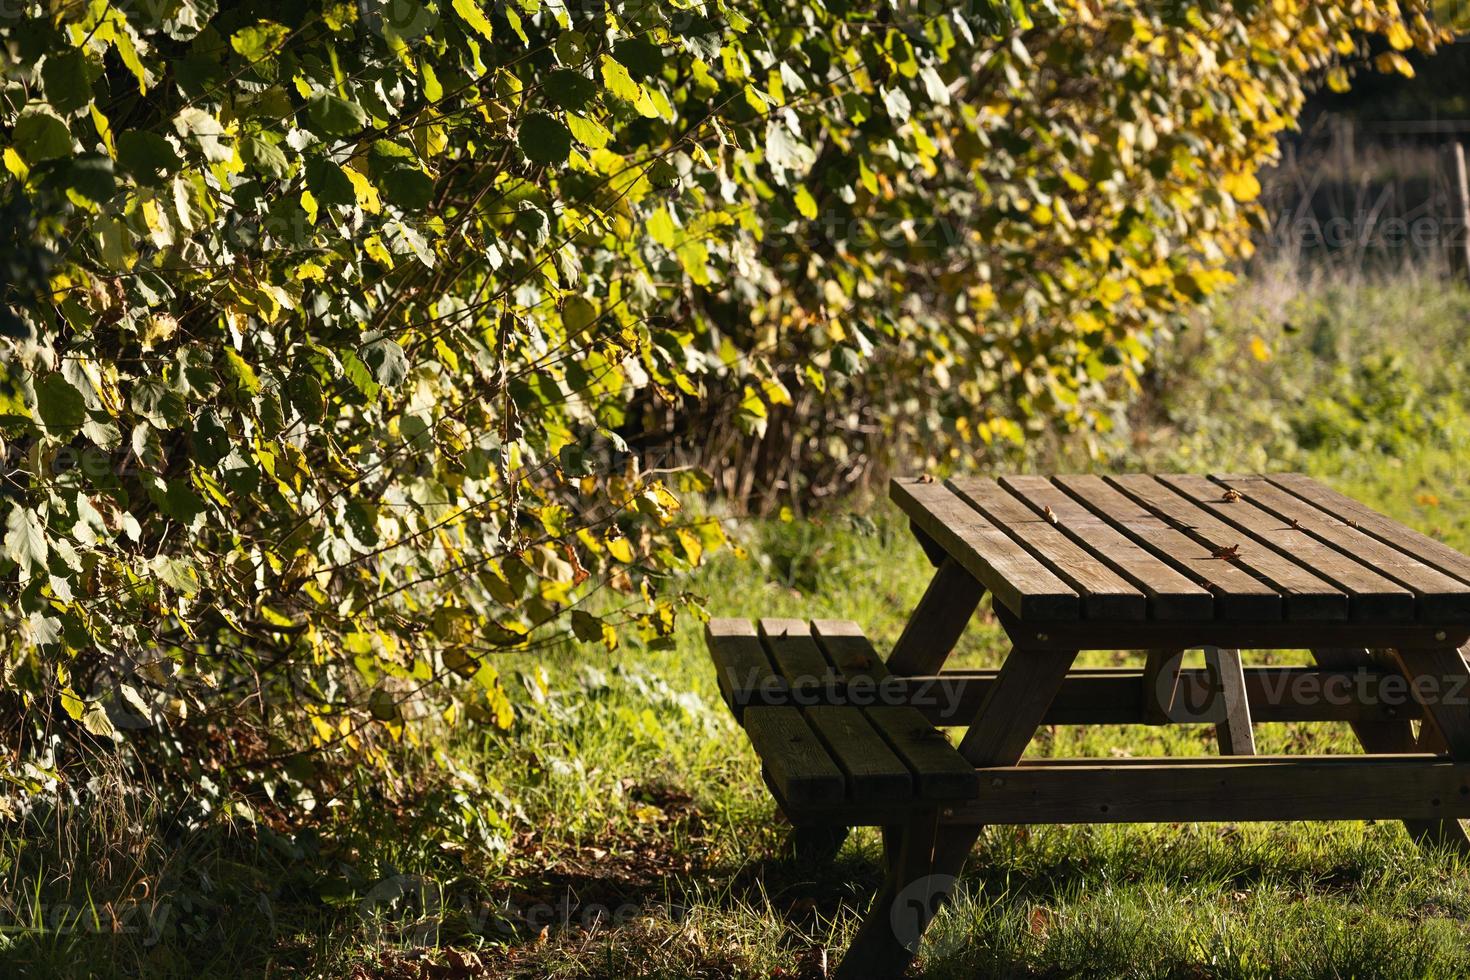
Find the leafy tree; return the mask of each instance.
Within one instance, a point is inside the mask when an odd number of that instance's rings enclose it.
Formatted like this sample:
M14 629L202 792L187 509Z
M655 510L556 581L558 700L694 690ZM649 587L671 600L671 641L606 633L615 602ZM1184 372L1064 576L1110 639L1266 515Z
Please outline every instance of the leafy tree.
M1228 280L1227 262L1248 251L1257 179L1314 75L1352 61L1364 31L1387 38L1389 68L1438 37L1419 2L1116 5L1077 0L1022 5L733 0L570 4L559 1L82 1L12 5L3 21L4 329L0 424L6 458L0 655L19 766L63 742L131 738L142 752L199 756L210 733L235 732L233 766L309 792L298 754L378 760L424 714L423 689L438 718L507 727L513 717L493 653L536 649L567 631L591 650L667 640L684 597L669 582L725 541L719 524L681 510L680 494L716 489L756 506L820 493L889 462L955 464L1053 428L1105 429L1169 318ZM660 450L695 467L640 468ZM14 770L32 790L45 781L34 767Z

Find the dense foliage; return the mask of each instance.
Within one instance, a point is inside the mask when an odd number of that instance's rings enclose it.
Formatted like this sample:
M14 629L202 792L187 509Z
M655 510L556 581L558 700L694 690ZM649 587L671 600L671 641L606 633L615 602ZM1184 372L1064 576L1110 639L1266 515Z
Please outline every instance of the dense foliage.
M511 724L495 652L534 649L568 630L592 650L667 639L683 599L671 581L724 541L718 522L687 516L679 496L714 489L752 507L802 501L846 487L889 462L955 464L1053 427L1104 431L1168 319L1227 280L1227 263L1248 251L1256 177L1316 73L1354 64L1366 31L1387 38L1380 68L1408 68L1398 51L1436 41L1416 2L1122 5L1070 0L1024 6L723 0L707 3L362 0L358 2L78 1L8 7L2 104L4 329L0 408L5 457L1 660L15 776L27 792L55 784L58 744L125 738L149 758L220 758L280 803L314 796L335 752L373 762L421 721Z

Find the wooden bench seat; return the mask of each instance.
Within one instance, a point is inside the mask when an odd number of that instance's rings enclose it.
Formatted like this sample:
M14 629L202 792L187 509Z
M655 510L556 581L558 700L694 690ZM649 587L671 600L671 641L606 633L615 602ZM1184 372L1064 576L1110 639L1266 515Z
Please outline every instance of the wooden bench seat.
M879 822L879 814L891 818L895 810L933 808L972 799L978 791L975 770L921 712L903 704L881 683L888 675L880 659L855 622L836 620L765 619L757 626L742 619L713 619L707 627L708 646L717 671L722 696L744 728L763 765L768 785L792 823L856 825Z

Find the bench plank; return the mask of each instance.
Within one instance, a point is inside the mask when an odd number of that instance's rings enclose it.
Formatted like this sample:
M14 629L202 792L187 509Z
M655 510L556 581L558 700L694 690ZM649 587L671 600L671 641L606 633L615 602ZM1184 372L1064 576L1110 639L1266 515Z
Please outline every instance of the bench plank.
M1082 596L1083 616L1088 619L1142 620L1147 614L1147 598L1140 590L1117 574L1095 554L1081 547L1044 517L1004 490L994 480L978 478L958 478L946 481L953 492L1014 538Z
M879 680L889 676L889 671L857 623L850 620L816 619L811 622L811 629L820 647L842 678L864 676Z
M1186 533L1202 542L1215 554L1227 549L1238 549L1238 556L1227 559L1274 586L1283 596L1283 617L1289 620L1331 621L1347 619L1349 599L1345 593L1297 562L1268 548L1259 547L1243 537L1242 533L1174 491L1150 474L1109 476L1107 481Z
M743 720L747 734L771 781L780 790L781 798L795 807L842 804L846 795L845 776L822 742L811 729L797 708L753 706L745 710Z
M779 618L762 618L759 623L760 633L771 659L793 689L808 690L832 686L837 680L834 670L812 637L807 622L799 619Z
M784 679L777 676L753 625L747 620L735 618L712 618L706 626L706 638L711 657L715 664L718 685L724 701L739 721L745 707L771 696L785 696L787 689Z
M918 527L936 541L1000 601L1022 618L1077 619L1080 613L1080 599L1077 593L1007 535L941 484L914 479L894 479L890 485L891 497Z
M975 770L959 754L943 733L937 730L916 709L900 706L879 706L866 709L869 719L915 776L916 797L924 802L940 802L971 799L976 793Z
M1213 558L1213 551L1169 524L1098 477L1090 475L1055 476L1055 484L1118 530L1149 550L1156 557L1210 588L1214 595L1215 618L1223 620L1271 621L1281 619L1282 598L1276 590L1248 573L1231 561Z
M1001 478L1000 484L1037 513L1054 522L1057 527L1147 594L1149 618L1161 620L1207 620L1213 616L1213 597L1210 592L1127 537L1101 517L1086 508L1042 476L1009 476Z
M1241 494L1230 495L1227 489L1205 477L1192 475L1168 475L1157 478L1193 503L1262 544L1309 567L1319 576L1347 593L1349 597L1349 618L1359 621L1402 622L1414 619L1415 597L1408 589L1312 536L1306 531L1257 506L1254 500Z
M874 728L860 708L821 705L807 708L804 713L806 721L822 740L847 778L847 798L854 803L899 802L912 798L914 782L909 769Z

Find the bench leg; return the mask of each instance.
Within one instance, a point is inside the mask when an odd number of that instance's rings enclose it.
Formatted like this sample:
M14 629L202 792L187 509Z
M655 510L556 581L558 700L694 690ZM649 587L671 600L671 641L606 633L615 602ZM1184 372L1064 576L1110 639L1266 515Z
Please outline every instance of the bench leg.
M935 848L938 826L938 812L923 812L904 825L884 828L884 845L887 868L883 884L856 937L833 974L834 980L898 980L913 958L925 929L954 885L958 868L947 871L935 865Z
M982 829L980 825L948 825L940 830L937 813L926 812L905 825L884 830L887 871L882 889L834 975L839 980L888 980L900 977L912 959L928 924L952 891L965 860ZM1022 757L1074 660L1078 651L1013 650L1002 666L960 747L961 754L976 767L1012 766Z
M1420 740L1416 742L1410 721L1369 721L1350 723L1354 734L1365 752L1373 754L1411 753L1418 751L1444 751L1445 747L1431 726L1426 725ZM1429 820L1411 819L1404 821L1405 828L1415 842L1422 846L1446 847L1470 855L1470 838L1459 820ZM1332 669L1349 669L1382 666L1388 657L1363 649L1313 649L1313 659L1322 667Z
M837 855L848 838L851 828L828 826L794 826L786 838L784 852L799 865L806 867L816 867L830 863Z

